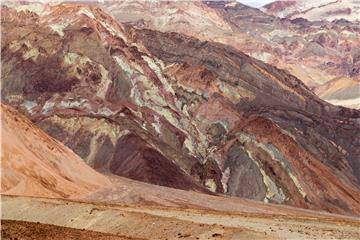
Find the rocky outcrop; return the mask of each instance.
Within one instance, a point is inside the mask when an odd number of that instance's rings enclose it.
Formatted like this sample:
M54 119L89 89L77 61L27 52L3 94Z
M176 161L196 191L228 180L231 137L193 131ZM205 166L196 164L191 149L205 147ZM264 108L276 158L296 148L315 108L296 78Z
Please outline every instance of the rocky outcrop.
M63 4L51 7L47 13L42 15L6 8L2 8L2 65L2 95L3 101L17 108L48 133L68 146L91 166L98 170L160 185L190 190L213 192L312 209L320 209L338 213L360 214L359 169L359 112L331 105L321 100L297 78L284 71L252 58L232 47L218 43L203 41L177 33L167 33L137 28L117 22L98 8L73 4Z

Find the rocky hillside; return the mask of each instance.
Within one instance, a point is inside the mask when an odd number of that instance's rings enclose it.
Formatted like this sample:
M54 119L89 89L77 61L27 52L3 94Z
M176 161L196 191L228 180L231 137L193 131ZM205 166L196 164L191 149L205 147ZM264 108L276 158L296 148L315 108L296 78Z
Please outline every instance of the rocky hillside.
M155 30L170 32L178 32L204 40L220 42L234 47L260 60L286 70L300 79L310 88L315 89L329 81L340 78L347 77L359 82L360 53L359 48L360 31L359 24L344 20L337 20L332 22L324 21L311 22L304 18L288 19L281 19L264 13L257 9L249 7L235 1L161 1L157 2L147 1L109 1L98 5L120 21L129 23L139 28L149 28ZM336 101L345 106L354 106L360 99L349 97L341 100L347 100L342 102Z
M313 209L320 209L337 213L360 214L359 192L360 164L359 112L331 105L321 100L298 79L284 71L250 57L232 47L218 43L203 41L174 32L163 33L158 31L135 28L130 25L119 23L100 9L83 5L63 4L48 7L39 14L6 7L2 7L2 100L23 112L38 126L73 150L88 164L97 170L150 183L187 190L223 193L234 196Z

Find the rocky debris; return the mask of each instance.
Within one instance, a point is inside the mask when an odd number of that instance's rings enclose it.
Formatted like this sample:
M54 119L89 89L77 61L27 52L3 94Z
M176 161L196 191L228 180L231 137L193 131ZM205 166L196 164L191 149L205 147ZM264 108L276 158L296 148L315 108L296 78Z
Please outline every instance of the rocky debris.
M135 238L122 237L111 234L102 233L93 231L76 229L71 228L39 223L21 221L5 220L1 221L2 226L1 237L5 240L15 240L19 239L28 240L34 240L41 239L46 240L55 239L61 236L61 238L65 240L90 239L90 238L102 240L130 240Z
M97 7L71 3L51 6L45 15L31 14L32 18L20 17L23 12L8 8L2 8L2 66L2 100L22 112L50 135L62 142L83 158L86 163L100 171L160 185L204 192L216 192L268 202L346 214L360 214L359 191L360 170L359 111L331 105L321 100L297 78L284 71L253 58L228 45L204 41L178 33L135 28L130 25L119 23Z

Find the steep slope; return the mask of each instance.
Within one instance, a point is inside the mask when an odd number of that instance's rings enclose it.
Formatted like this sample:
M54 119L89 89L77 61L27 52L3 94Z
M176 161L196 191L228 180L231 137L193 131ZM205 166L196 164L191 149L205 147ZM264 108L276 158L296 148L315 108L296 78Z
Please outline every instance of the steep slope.
M204 43L173 33L165 34L143 30L138 32L143 43L152 55L162 59L168 66L167 70L181 85L185 85L186 89L209 97L199 104L188 107L187 111L201 122L201 126L208 136L211 149L207 156L208 161L215 160L224 174L222 179L225 183L226 190L229 194L278 202L287 202L286 195L292 195L293 199L288 202L305 206L309 196L303 188L310 182L325 186L325 182L329 181L336 185L342 174L333 179L321 165L315 159L334 169L338 173L348 168L346 161L342 161L340 156L331 150L332 141L336 142L342 139L349 139L350 135L344 136L345 132L336 130L337 138L326 143L331 137L326 132L334 132L333 128L337 118L348 115L349 124L357 130L359 126L357 122L359 112L353 111L350 116L341 109L336 110L331 106L321 102L294 77L262 63L254 60L223 45ZM354 155L351 160L354 173L358 178L358 155ZM356 187L347 193L349 200L359 193ZM299 181L303 173L308 176L303 185ZM196 75L198 71L194 71L192 66L202 66L200 74ZM358 138L357 134L348 146L354 147ZM185 76L191 72L196 74L191 74L194 80ZM323 149L314 150L312 146L317 146ZM311 174L314 170L319 171L316 175ZM325 178L319 180L319 173ZM276 183L272 181L270 176L274 177ZM355 199L354 206L359 205ZM263 181L255 181L263 177ZM330 187L326 192L330 195ZM341 111L335 114L331 111ZM215 185L219 187L220 181ZM317 126L312 124L318 122Z
M104 187L110 184L109 180L89 167L77 156L72 151L53 139L49 137L23 116L10 107L1 104L2 139L1 176L1 193L6 194L32 196L53 197L74 197L94 191L100 187Z
M304 18L313 21L326 20L331 21L339 19L345 19L349 21L360 21L360 5L359 1L353 0L319 0L315 1L307 0L286 0L284 1L275 1L264 6L263 5L263 10L267 13L272 14L279 17L284 17L293 19L298 18Z
M98 8L73 4L63 4L51 7L46 14L39 16L31 12L19 11L9 8L2 8L2 82L2 97L4 101L18 108L48 133L71 148L91 166L102 171L151 183L188 190L210 191L263 201L340 213L360 214L359 172L359 111L329 105L317 98L301 81L286 72L254 59L231 47L221 44L203 41L176 33L167 33L135 28L117 22Z
M30 12L16 11L5 8L2 15L8 20L15 18L15 21L3 22L3 79L2 92L6 101L21 108L46 131L72 149L91 166L104 171L118 174L135 179L178 188L204 190L189 174L191 169L197 159L179 151L194 140L197 131L189 121L189 116L177 116L177 108L172 94L162 86L164 81L152 68L158 67L151 58L144 57L135 47L125 44L122 27L99 10L69 4L53 7L51 13L41 18ZM184 125L187 129L179 129L174 125ZM133 152L128 150L130 145L134 146Z
M308 86L312 88L323 84L335 78L346 77L359 81L360 54L359 49L360 29L358 24L346 21L335 21L330 23L325 21L311 22L304 19L280 19L264 13L257 9L232 1L161 1L157 2L145 1L110 1L98 5L120 21L130 23L139 28L149 28L155 30L170 32L178 32L204 40L228 44L258 59L287 70L300 79Z

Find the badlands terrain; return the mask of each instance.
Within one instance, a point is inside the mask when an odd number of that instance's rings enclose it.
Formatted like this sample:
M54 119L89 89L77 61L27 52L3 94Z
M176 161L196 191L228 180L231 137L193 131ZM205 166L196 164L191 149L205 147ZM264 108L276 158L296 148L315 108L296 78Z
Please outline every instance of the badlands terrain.
M275 3L259 10L236 2L204 1L172 1L168 2L130 1L34 3L24 1L4 3L1 7L1 140L2 144L1 173L2 238L9 239L250 239L360 239L360 111L355 109L359 106L359 19L294 17L302 5L297 6ZM323 5L302 11L307 13Z
M235 1L111 1L98 5L120 21L128 23L138 28L148 28L159 31L178 32L203 40L220 42L231 46L253 57L265 62L286 70L300 79L323 99L335 104L355 108L359 108L360 77L359 73L360 63L360 17L360 3L356 0L318 0L314 1L310 0L286 0L272 3L260 9L252 8ZM336 94L326 94L330 81L338 81ZM287 18L279 18L266 14L268 13Z
M17 148L10 149L6 144L3 148L3 156L15 156L11 159L3 157L2 162L2 181L12 179L12 182L2 185L2 239L11 239L141 239L253 239L321 239L325 236L329 239L357 239L360 235L360 222L358 218L304 210L279 205L269 204L231 197L208 195L197 192L178 190L144 183L120 177L100 175L82 162L77 162L79 158L66 147L48 136L15 110L1 105L1 115L6 142L17 142ZM21 176L16 167L10 168L6 164L22 164ZM72 178L67 171L70 167L73 172L79 173L77 180ZM50 169L53 164L57 170L52 170L53 176L46 176L46 168ZM98 183L86 182L86 177L79 174L86 174ZM25 162L28 157L32 159L32 164ZM41 154L46 151L49 161ZM58 156L60 150L66 158ZM53 184L45 182L54 178ZM32 186L21 187L30 182ZM25 169L26 165L35 169ZM33 151L33 156L26 151ZM61 176L56 179L57 172ZM91 186L92 192L88 192Z

